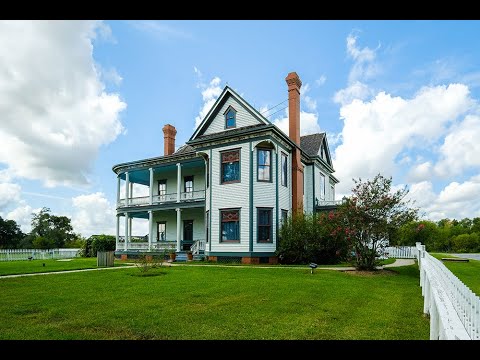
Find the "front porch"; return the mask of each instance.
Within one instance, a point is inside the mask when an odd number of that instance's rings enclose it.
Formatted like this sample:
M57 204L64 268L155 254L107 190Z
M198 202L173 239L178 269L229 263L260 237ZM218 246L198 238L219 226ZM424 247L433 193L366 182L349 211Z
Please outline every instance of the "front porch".
M152 255L157 255L174 252L178 253L187 252L191 252L195 255L200 255L204 253L205 247L205 210L204 205L190 205L189 207L152 210L143 210L129 211L117 214L116 255L148 253ZM146 235L134 236L132 235L134 227L136 233L147 233ZM119 218L124 217L124 222ZM120 235L121 230L124 235Z

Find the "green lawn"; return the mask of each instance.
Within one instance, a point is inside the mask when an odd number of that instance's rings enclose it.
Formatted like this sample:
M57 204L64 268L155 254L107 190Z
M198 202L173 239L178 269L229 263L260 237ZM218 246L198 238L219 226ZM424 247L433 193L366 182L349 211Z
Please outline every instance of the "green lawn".
M97 267L97 258L74 258L68 261L54 260L49 259L49 260L4 261L0 262L0 276L4 275L23 274L43 272L49 272L93 268ZM116 266L123 265L124 261L115 260L114 265Z
M470 259L469 262L441 262L477 295L480 296L480 261ZM430 254L438 259L449 257L450 258L455 258L451 254L441 253L432 253Z
M357 275L330 270L318 270L312 275L310 269L288 268L181 266L151 270L146 274L159 275L141 277L137 268L108 271L99 271L41 276L0 279L0 339L265 339L429 339L429 320L422 315L423 303L419 281L418 267L414 266L395 268L393 275Z

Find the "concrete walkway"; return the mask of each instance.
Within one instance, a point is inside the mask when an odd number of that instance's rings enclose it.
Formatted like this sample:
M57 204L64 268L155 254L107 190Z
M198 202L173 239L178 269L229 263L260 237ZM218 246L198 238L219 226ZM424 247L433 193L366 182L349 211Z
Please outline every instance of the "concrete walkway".
M108 267L85 269L48 272L36 273L24 274L6 275L0 276L0 279L9 278L14 278L32 276L61 274L70 273L91 271L112 270L131 268L136 267L133 263L132 265L119 266L115 267ZM413 259L397 259L394 263L378 267L378 269L393 267L407 266L412 265L415 263ZM347 271L356 269L353 267L319 267L316 269L326 270ZM233 266L227 265L210 265L194 264L186 266L206 266L229 267ZM181 263L169 263L164 266L184 266L187 264ZM276 265L274 266L260 266L257 268L278 268L283 266ZM239 265L235 267L252 267L252 265Z

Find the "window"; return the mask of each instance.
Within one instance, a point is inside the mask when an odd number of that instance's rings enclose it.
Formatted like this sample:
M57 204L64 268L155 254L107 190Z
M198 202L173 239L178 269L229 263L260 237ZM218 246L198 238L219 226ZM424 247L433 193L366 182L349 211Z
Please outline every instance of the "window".
M257 229L258 227L257 236L257 242L272 242L272 209L258 208L257 211Z
M193 176L185 176L184 179L184 191L185 193L189 193L193 192Z
M229 108L225 114L225 128L227 129L236 127L236 111L231 107L229 107Z
M157 222L157 241L166 241L166 222Z
M166 193L167 187L166 189L166 184L167 180L163 179L158 181L158 195L160 196L160 200L164 200Z
M281 212L281 223L282 225L285 224L288 219L288 210L286 210L282 209Z
M281 160L281 184L284 186L288 186L287 177L288 179L288 156L284 153L282 153Z
M325 200L325 176L322 174L320 174L320 195L321 199Z
M258 149L257 154L258 154L257 161L257 180L260 181L271 181L271 150L267 149Z
M206 234L206 243L210 242L209 241L209 226L210 214L208 210L206 212L206 222L205 226Z
M220 212L221 228L220 241L223 242L231 241L240 242L240 210L221 210Z
M236 150L221 152L221 184L225 183L240 182L240 149Z

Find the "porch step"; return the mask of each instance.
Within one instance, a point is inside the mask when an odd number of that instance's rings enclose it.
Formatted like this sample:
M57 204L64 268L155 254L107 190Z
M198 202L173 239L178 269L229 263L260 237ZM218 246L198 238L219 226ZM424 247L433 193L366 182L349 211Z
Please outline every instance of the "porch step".
M178 262L186 262L187 260L187 253L184 251L179 251L181 252L176 252L176 257L175 261Z

